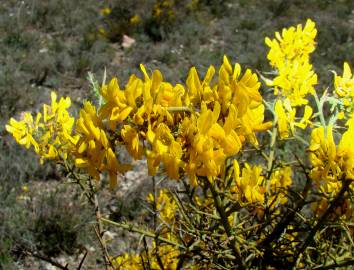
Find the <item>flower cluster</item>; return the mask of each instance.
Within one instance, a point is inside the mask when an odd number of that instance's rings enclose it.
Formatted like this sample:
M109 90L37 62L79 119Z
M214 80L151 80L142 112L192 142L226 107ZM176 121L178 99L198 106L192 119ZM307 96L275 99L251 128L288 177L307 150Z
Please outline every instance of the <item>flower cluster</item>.
M354 134L354 126L349 121L349 126L346 132L344 132L338 145L336 145L333 136L333 130L332 126L315 128L312 132L311 137L311 143L309 149L309 159L313 167L310 174L311 178L321 187L324 192L329 193L337 192L340 188L343 180L354 179L354 145L352 141Z
M288 166L275 169L268 180L262 174L263 168L258 165L252 166L247 163L246 162L241 172L237 160L233 160L233 174L234 183L231 188L231 192L236 195L236 201L248 203L258 203L263 206L265 200L265 196L267 196L267 202L269 206L273 207L286 203L286 197L283 195L286 194L286 190L292 183L292 172L291 167Z
M264 123L264 108L259 91L260 84L255 74L248 70L241 76L241 66L237 64L233 69L226 56L220 69L218 81L211 83L216 69L211 65L202 81L194 67L190 70L185 86L180 84L174 85L164 81L161 73L156 69L150 77L142 64L141 69L144 75L143 80L134 75L130 78L124 89L120 89L117 78L112 79L110 83L102 87L101 93L105 102L99 111L99 118L107 122L112 132L118 132L119 139L133 158L138 159L145 155L148 163L149 173L155 175L161 162L170 178L179 179L182 171L187 175L195 186L197 176L204 176L213 179L221 174L226 158L239 152L245 140L257 145L257 140L254 132L265 130L271 126L270 122Z
M19 144L24 145L28 148L32 145L34 147L35 151L41 158L41 163L45 159L51 159L66 158L72 151L77 142L78 138L72 134L74 121L74 117L69 114L68 110L71 105L71 101L69 97L60 99L57 103L57 96L54 91L51 94L51 105L43 104L43 112L37 114L34 120L31 114L26 111L23 115L23 120L17 122L15 119L11 118L8 125L6 125L7 131L11 133Z
M314 84L317 85L317 77L310 63L310 55L315 49L315 39L317 32L314 21L308 20L303 29L301 25L283 30L281 35L276 31L276 38L272 40L267 37L264 42L271 48L267 56L270 63L277 71L277 76L272 80L267 80L268 85L274 87L274 93L279 97L275 104L274 110L278 118L278 125L280 138L286 138L295 134L295 127L305 128L311 123L310 119L312 115L312 108L307 105L308 101L306 97L308 93L315 94ZM306 105L304 109L304 113L301 119L296 123L297 112L296 108Z
M337 116L340 120L344 118L349 116L348 115L352 114L354 107L353 108L354 94L354 75L353 75L349 65L346 61L344 64L343 70L343 74L344 75L340 76L335 73L334 74L334 83L335 93L337 96L340 102L341 106L340 111Z
M297 112L296 107L292 107L290 103L289 99L282 100L278 99L275 103L274 110L277 117L278 129L279 135L281 139L290 137L290 136L295 134L295 127L302 128L300 129L305 129L308 125L312 125L311 120L310 120L313 113L313 108L305 104L303 117L299 120L296 119L296 114Z
M161 220L167 224L172 224L175 218L176 213L178 208L176 203L172 197L167 189L161 189L159 193L156 197L151 193L150 192L147 198L147 201L154 205L155 205L158 215Z
M121 164L116 157L116 145L123 144L134 159L147 158L149 175L155 175L161 163L170 178L177 179L186 174L193 185L197 185L197 178L201 176L212 180L222 174L226 158L237 154L246 140L257 146L256 132L271 128L271 122L264 123L264 107L259 91L260 85L257 75L248 70L242 75L240 65L236 64L233 69L226 56L219 70L219 78L214 80L215 68L211 65L202 81L194 67L190 70L185 87L181 84L173 85L164 81L161 72L156 69L150 78L143 64L140 66L145 79L140 79L135 74L131 76L124 89L121 89L115 77L107 85L103 85L100 92L105 103L97 110L91 103L86 102L77 119L74 134L72 130L74 119L68 114L67 109L70 105L70 98L62 99L56 104L56 95L52 92L52 106L44 106L44 123L40 122L41 117L40 113L34 122L29 113L23 122L19 123L11 119L8 129L20 143L28 146L32 143L43 158L56 158L60 150L66 158L69 154L78 168L85 168L92 178L99 179L102 172L108 172L113 187L118 173L124 172L129 167ZM32 135L40 136L41 148Z
M147 261L151 269L160 269L161 265L166 269L177 269L178 260L179 256L179 250L169 245L164 244L160 244L159 248L154 248L149 250L148 254L141 255L124 253L123 255L118 256L111 261L113 266L112 270L118 269L131 270L144 270L147 263ZM196 269L195 267L191 266L187 269Z
M116 157L114 147L112 147L105 132L103 122L98 116L95 107L89 102L85 102L83 109L81 109L79 117L76 122L76 132L80 138L75 146L76 150L74 154L75 158L75 165L79 168L86 168L90 176L98 180L100 179L100 173L104 171L108 172L110 181L110 185L112 188L116 185L118 173L123 173L129 169L129 166L120 164Z
M349 106L352 103L354 95L354 74L352 74L349 64L346 61L343 66L343 74L344 75L340 76L335 73L334 83L335 89L336 94L340 97L346 99L344 103L345 106Z
M282 35L278 32L275 33L276 38L272 40L267 37L265 40L266 44L271 48L267 56L271 65L277 69L278 73L277 77L270 84L274 86L275 94L289 98L292 106L300 106L306 104L307 104L306 94L315 92L314 86L317 82L317 77L310 63L310 55L315 49L315 42L314 40L317 34L314 22L308 19L303 29L301 24L296 27L291 27L282 31Z

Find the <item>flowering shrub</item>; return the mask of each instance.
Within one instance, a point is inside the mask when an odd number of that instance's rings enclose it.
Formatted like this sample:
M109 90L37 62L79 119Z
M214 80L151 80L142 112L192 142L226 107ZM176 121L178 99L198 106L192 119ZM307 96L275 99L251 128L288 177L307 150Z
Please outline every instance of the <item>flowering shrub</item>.
M52 93L51 105L44 105L43 112L34 117L27 112L19 122L11 118L6 128L18 143L33 148L42 161L49 159L63 165L69 177L79 184L95 208L97 225L96 231L100 241L107 269L238 269L259 268L280 269L346 266L353 263L353 213L354 145L351 140L354 133L352 102L354 79L349 64L345 63L343 76L334 74L334 91L317 89L317 76L310 62L310 55L315 50L317 30L313 21L308 20L304 26L291 27L264 41L270 49L267 57L275 71L273 79L261 76L274 95L266 101L261 96L261 83L256 73L248 68L244 72L239 64L232 65L225 55L219 70L211 65L202 79L193 66L184 84L172 84L165 81L159 69L150 73L141 65L142 78L132 75L122 89L116 77L98 89L102 102L96 106L86 100L76 120L69 114L70 98L62 98L57 102L56 93ZM122 222L118 223L100 216L96 183L108 174L111 189L116 187L118 175L132 168L118 158L118 151L124 146L132 159L146 159L149 175L154 176L161 172L176 180L182 191L162 189L148 196L147 201L154 213L154 223L149 229ZM102 240L104 224L120 227L151 239L138 254L108 254L107 244ZM282 152L281 145L294 144L307 149L305 156ZM312 136L308 140L308 130Z

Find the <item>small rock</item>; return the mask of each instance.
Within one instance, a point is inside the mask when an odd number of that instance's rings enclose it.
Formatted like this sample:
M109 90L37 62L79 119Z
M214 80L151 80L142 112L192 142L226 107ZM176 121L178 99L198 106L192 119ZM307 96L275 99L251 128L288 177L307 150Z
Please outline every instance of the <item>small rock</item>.
M126 35L123 35L123 39L122 44L121 44L123 48L129 48L136 42L135 39L132 38Z

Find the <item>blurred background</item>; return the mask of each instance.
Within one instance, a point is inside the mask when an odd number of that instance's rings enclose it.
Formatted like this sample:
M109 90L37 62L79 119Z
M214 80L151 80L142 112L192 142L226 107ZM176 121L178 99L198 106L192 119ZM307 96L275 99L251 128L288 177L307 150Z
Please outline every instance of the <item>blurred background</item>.
M91 255L84 264L83 269L98 269L102 262L99 257L99 247L92 231L93 219L89 208L80 197L80 193L75 186L63 183L61 171L50 163L40 167L34 154L19 147L5 131L5 123L13 116L18 119L23 111L40 111L40 103L48 103L51 91L55 89L59 96L69 95L74 103L73 114L85 99L94 99L87 77L90 71L100 83L105 69L108 77L117 76L122 87L133 72L139 74L139 64L143 63L151 73L156 67L164 74L165 79L174 83L184 81L190 67L195 66L202 76L211 63L219 67L223 54L227 55L231 61L240 63L242 67L264 72L271 71L266 58L267 48L264 43L265 36L274 37L274 32L293 25L304 23L308 17L317 23L318 35L318 47L313 54L312 62L320 80L317 90L331 86L332 76L331 70L341 73L344 60L354 65L354 0L139 0L126 1L122 0L1 0L0 7L0 208L0 269L57 269L33 255L50 257L70 265L77 265L84 251L89 251ZM142 208L140 201L146 195L136 192L127 200L121 191L111 193L107 191L102 203L113 219L135 220ZM115 239L113 254L136 248L136 243L124 241L127 237L122 231ZM126 175L125 180L144 184L143 180L147 178L144 169ZM128 185L126 191L136 190Z

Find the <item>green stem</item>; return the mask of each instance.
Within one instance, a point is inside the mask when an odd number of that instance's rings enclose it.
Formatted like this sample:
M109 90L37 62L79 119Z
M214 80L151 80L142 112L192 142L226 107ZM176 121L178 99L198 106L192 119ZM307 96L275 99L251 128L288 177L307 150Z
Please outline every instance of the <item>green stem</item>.
M325 212L321 217L317 223L312 229L306 238L303 244L300 249L296 252L295 256L296 260L293 261L296 262L299 255L303 253L310 244L314 241L314 237L316 233L321 227L331 213L334 211L335 207L337 207L339 203L343 198L344 193L347 191L352 181L348 180L344 180L342 183L342 187L335 198L334 199L330 204L330 205Z
M273 126L271 138L270 145L270 150L268 158L267 167L267 178L269 178L273 167L274 158L275 154L275 147L277 136L278 131L277 128L276 122L274 126Z
M180 106L182 107L169 107L167 108L168 112L174 113L183 112L189 112L189 113L193 111L190 108L185 106Z
M341 262L331 264L324 266L319 266L312 269L314 270L320 270L335 269L340 267L351 266L349 265L354 265L354 259L347 259L349 260L345 260Z
M323 105L321 101L319 99L316 92L313 94L316 104L316 105L318 109L318 113L319 115L320 121L323 127L326 127L326 124L323 112Z
M221 219L222 224L228 237L230 238L230 246L237 260L235 261L241 263L241 269L246 269L247 267L242 257L241 251L240 250L237 244L234 236L232 232L232 229L225 211L224 206L221 199L219 195L214 188L212 183L210 183L208 179L205 179L206 182L212 194L214 202Z
M122 223L118 223L101 217L101 221L112 225L117 227L125 229L131 232L139 233L140 234L154 239L158 239L160 241L170 245L175 246L182 249L186 249L185 248L184 246L173 241L157 235L155 233L144 230L136 227L130 224Z
M61 157L63 164L66 170L72 177L80 187L81 189L84 193L86 197L91 205L95 205L94 199L92 194L88 191L81 181L82 179L78 176L74 170L74 168L69 166L67 160L62 157Z

